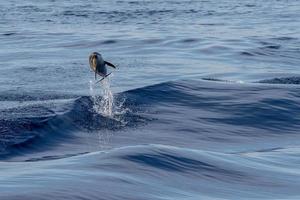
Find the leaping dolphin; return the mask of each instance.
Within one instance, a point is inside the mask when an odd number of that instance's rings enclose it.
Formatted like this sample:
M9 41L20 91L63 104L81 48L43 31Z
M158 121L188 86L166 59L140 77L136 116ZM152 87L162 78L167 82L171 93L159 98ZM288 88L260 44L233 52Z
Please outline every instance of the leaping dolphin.
M89 57L89 63L91 68L95 73L95 81L97 78L97 74L101 76L103 78L100 80L96 82L98 82L102 81L105 78L111 74L112 73L109 73L107 74L106 64L107 65L111 67L116 68L116 66L111 63L107 61L104 61L100 53L96 52L93 52Z

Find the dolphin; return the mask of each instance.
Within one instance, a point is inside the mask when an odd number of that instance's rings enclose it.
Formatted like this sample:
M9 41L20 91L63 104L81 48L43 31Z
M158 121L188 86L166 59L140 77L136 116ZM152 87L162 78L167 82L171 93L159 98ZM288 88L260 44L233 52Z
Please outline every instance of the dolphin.
M89 63L91 68L95 73L95 81L97 78L97 74L102 77L104 77L100 80L96 82L98 82L102 81L105 78L111 74L112 73L107 73L107 70L106 65L107 65L113 68L116 68L116 66L109 62L104 60L101 55L101 54L97 52L93 52L89 57Z

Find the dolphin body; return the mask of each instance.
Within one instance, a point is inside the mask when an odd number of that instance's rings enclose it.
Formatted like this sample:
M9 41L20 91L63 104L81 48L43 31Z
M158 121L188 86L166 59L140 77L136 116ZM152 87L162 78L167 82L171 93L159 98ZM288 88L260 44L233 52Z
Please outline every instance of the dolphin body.
M107 74L107 70L106 65L110 66L111 67L116 68L113 64L109 62L104 60L101 55L101 54L97 52L93 52L89 57L89 63L91 68L95 73L95 81L97 77L97 74L102 77L104 77L100 80L96 82L98 82L102 81L105 78L111 74Z

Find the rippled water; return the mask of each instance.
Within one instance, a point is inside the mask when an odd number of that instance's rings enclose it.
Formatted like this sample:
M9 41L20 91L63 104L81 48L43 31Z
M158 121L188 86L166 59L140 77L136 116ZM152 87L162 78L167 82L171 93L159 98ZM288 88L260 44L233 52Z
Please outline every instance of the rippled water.
M241 1L236 0L206 1L161 1L106 0L100 1L41 1L34 0L18 1L11 0L0 3L0 188L0 199L173 199L300 199L300 144L299 140L300 120L300 2L295 0ZM101 52L105 59L117 65L117 70L104 82L95 84L94 75L88 65L88 55L95 51Z

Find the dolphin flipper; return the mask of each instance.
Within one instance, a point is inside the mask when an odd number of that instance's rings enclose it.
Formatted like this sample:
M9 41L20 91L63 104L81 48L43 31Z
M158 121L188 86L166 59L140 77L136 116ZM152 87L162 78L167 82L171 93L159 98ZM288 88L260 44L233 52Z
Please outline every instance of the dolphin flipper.
M109 62L105 61L104 62L104 63L111 67L116 68L116 66Z

